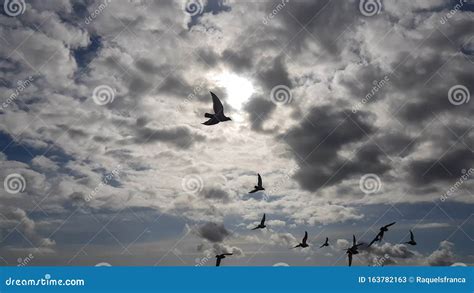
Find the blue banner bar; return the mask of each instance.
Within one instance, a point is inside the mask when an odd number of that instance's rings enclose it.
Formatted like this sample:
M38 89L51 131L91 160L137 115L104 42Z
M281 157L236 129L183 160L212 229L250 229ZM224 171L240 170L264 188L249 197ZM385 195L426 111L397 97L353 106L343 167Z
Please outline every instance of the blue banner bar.
M0 267L0 292L192 292L299 292L365 292L427 292L431 293L440 292L474 292L474 267L469 267Z

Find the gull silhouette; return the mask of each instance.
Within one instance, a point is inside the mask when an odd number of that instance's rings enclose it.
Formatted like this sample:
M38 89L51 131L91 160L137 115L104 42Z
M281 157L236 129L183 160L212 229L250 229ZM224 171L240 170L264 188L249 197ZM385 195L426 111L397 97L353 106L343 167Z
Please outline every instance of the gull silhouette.
M328 237L326 237L325 243L324 243L319 247L322 248L326 246L329 246L328 239Z
M262 185L262 179L259 173L258 175L257 173L258 177L258 182L256 186L254 186L254 189L248 193L254 193L258 191L262 191L265 190Z
M305 231L305 235L303 239L302 238L302 242L295 246L294 248L301 247L301 248L305 248L309 246L307 243L308 235L307 231Z
M206 112L204 116L210 119L205 122L201 124L208 125L214 125L219 123L220 122L228 121L232 119L224 115L224 109L222 104L220 100L214 93L210 92L210 93L212 97L214 114L207 113Z
M414 239L414 235L412 231L411 229L410 232L410 241L404 243L415 246L416 244L417 246L417 243Z
M355 235L353 235L353 243L352 247L351 247L345 250L348 255L348 265L351 266L352 262L352 256L357 254L359 253L358 248L361 244L362 245L364 244L362 243L357 244Z
M379 232L376 236L370 243L368 246L370 247L373 243L377 241L379 242L383 239L384 233L388 231L388 227L389 227L395 224L397 222L393 222L389 224L382 227L381 227Z
M252 229L252 230L261 229L265 228L266 227L265 222L266 217L265 214L264 214L259 225Z
M224 254L220 254L215 256L216 258L216 265L217 267L220 266L221 260L225 258L226 258L226 256L234 255L231 253L222 253Z

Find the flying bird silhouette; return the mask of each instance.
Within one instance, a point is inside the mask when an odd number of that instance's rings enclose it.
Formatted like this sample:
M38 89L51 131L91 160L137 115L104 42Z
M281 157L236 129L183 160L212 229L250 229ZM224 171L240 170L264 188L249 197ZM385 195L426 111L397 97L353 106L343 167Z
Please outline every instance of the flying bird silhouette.
M355 235L353 235L353 244L351 248L346 249L346 253L348 254L348 266L351 266L352 264L352 256L357 254L359 253L358 248L361 244L362 245L364 244L362 243L357 244Z
M294 248L301 247L301 248L305 248L309 246L307 243L308 235L307 231L305 231L305 235L303 239L302 238L302 242L295 246Z
M262 183L262 179L259 173L258 175L257 173L258 177L258 182L256 186L254 186L254 189L248 193L254 193L258 191L262 191L266 189L264 188L263 187Z
M210 119L205 122L201 124L208 125L214 125L219 123L220 122L228 121L232 119L224 115L224 109L222 104L220 100L214 93L210 92L210 93L212 97L214 114L207 113L206 112L204 116Z
M414 239L414 235L412 231L411 229L410 232L410 241L404 243L415 246L416 244L417 246L417 243Z
M234 255L231 253L222 253L224 254L220 254L215 256L216 258L216 267L220 266L221 260L225 258L226 258L226 256Z
M326 237L325 243L324 243L319 247L322 248L326 246L329 246L328 239L328 237Z
M370 243L368 246L370 247L374 242L378 241L378 242L382 241L384 234L384 233L388 231L388 227L389 227L395 224L397 222L393 222L389 224L382 227L381 227L379 232L376 236Z
M252 230L261 229L262 229L266 227L265 223L266 215L264 214L259 225L252 229Z

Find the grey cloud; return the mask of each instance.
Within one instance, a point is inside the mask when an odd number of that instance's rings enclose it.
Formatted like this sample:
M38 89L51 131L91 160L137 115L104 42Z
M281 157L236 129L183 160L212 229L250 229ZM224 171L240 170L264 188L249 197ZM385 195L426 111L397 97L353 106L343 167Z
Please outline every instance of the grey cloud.
M354 159L349 160L340 155L340 151L346 148L353 149L352 144L367 140L367 136L375 131L372 121L373 117L367 113L362 112L354 113L347 111L335 109L329 106L314 107L300 125L291 128L282 138L290 145L295 154L295 158L301 167L295 175L295 179L300 183L301 187L310 191L315 191L324 186L330 186L357 174L373 173L382 174L391 168L384 162L384 154L377 146L370 144L364 145L358 149Z
M266 120L270 118L271 115L276 108L276 105L268 99L265 99L261 97L253 97L245 106L244 108L249 115L249 122L250 120L252 130L257 132L270 133L275 131L275 129L264 129L263 125Z
M160 142L169 143L183 149L187 149L194 145L195 143L204 141L207 137L193 130L187 126L181 126L170 128L161 128L161 129L144 126L145 127L137 127L135 130L135 135L133 139L134 143L147 143Z
M431 253L427 258L427 263L432 266L448 266L454 263L454 253L453 251L454 245L452 242L446 241L442 241L440 244L439 248Z
M205 198L208 199L221 201L225 202L229 201L229 193L224 190L218 187L209 187L203 189L200 194Z
M198 234L203 238L211 242L222 242L226 237L230 235L230 232L225 228L223 224L220 224L212 222L208 222L198 228Z

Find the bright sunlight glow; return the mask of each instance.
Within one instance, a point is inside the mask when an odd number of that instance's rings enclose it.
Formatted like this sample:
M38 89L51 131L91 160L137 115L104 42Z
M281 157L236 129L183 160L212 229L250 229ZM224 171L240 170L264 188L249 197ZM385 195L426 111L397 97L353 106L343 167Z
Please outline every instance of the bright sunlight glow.
M225 88L227 93L227 103L237 110L241 109L243 104L248 101L248 100L254 92L254 88L251 82L247 79L243 77L237 75L233 73L225 72L216 76L215 80L218 86Z

